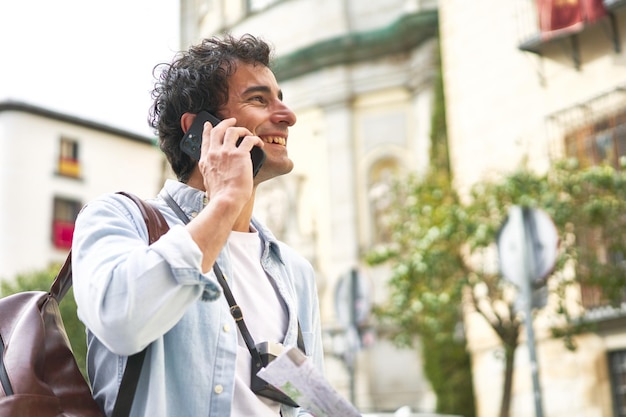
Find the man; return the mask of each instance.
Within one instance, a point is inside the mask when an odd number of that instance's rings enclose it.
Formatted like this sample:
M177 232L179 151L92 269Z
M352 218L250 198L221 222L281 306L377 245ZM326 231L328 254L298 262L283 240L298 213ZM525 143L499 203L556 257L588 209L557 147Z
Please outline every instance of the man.
M151 123L159 135L160 145L179 181L168 180L153 203L162 212L171 229L152 245L147 245L147 232L142 216L132 201L114 193L90 202L77 218L73 244L74 289L80 317L88 329L88 371L95 398L109 417L112 411L128 356L148 348L131 415L148 417L253 416L310 416L306 411L256 394L251 390L251 357L212 268L216 261L227 280L228 286L241 309L248 331L256 343L268 341L295 347L303 339L305 352L322 372L321 328L314 274L309 263L276 238L252 216L256 187L262 182L290 172L294 166L287 153L288 128L296 122L295 114L282 102L282 93L269 66L270 47L251 35L209 39L177 56L163 71L155 86ZM180 140L203 109L224 120L215 126L205 123L199 162L180 151ZM261 146L267 157L258 174L253 179L250 149Z

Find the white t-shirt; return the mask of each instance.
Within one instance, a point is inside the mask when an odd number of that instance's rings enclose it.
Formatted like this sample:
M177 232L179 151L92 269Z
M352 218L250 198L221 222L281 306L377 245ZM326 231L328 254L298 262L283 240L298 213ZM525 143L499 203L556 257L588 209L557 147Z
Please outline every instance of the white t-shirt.
M261 266L260 262L263 246L257 231L248 233L238 232L231 232L227 243L232 257L233 276L227 278L227 282L236 302L241 308L246 326L256 344L267 341L282 343L288 326L287 309L277 291L272 280L264 271ZM275 417L280 415L280 403L256 395L250 390L251 362L251 355L237 327L238 339L238 346L234 393L234 400L232 406L231 417Z

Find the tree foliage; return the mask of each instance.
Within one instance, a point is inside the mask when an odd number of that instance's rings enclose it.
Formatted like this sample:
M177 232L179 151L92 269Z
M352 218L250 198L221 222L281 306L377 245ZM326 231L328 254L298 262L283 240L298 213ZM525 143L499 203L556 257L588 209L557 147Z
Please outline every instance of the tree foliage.
M85 327L77 316L77 308L72 289L70 289L63 299L59 306L64 325L69 339L78 365L84 375L86 375L86 352L87 348L86 343ZM53 265L47 269L30 273L18 275L14 280L6 280L0 281L0 296L6 296L20 292L27 291L48 291L56 275L60 268L60 265Z
M392 277L389 283L390 296L386 304L378 306L377 312L382 319L391 322L397 330L395 337L399 343L410 343L416 334L422 335L422 341L455 340L455 324L462 321L462 300L465 293L473 308L486 319L503 344L506 364L500 416L507 416L510 401L514 355L523 318L515 307L516 287L502 278L498 269L495 244L497 235L512 205L542 209L553 219L560 239L558 259L550 279L550 289L557 300L555 312L563 325L554 328L554 335L563 336L567 347L574 348L574 335L582 330L580 318L565 307L565 289L572 285L582 285L596 289L597 303L618 303L623 300L626 281L626 174L607 165L581 169L575 161L557 162L547 174L539 174L523 168L493 181L482 182L473 187L468 198L463 201L432 174L422 179L412 176L397 181L394 187L394 201L387 216L393 235L392 242L382 246L370 254L369 261L374 264L386 262L392 266ZM569 265L575 274L564 273Z
M429 170L424 181L414 175L394 185L391 193L395 201L388 206L394 209L382 214L386 219L393 237L390 244L370 254L369 262L374 264L393 260L394 270L389 285L392 289L389 305L374 309L379 319L390 324L385 328L400 329L391 335L399 345L409 346L413 344L416 335L421 335L420 339L424 371L437 397L436 412L474 417L475 410L470 358L462 339L458 335L462 281L458 271L464 268L459 254L461 240L453 240L458 237L455 223L463 220L457 216L462 213L455 208L458 204L458 197L452 189L447 137L446 112L440 54L438 50L435 57L438 69L435 74L433 108L430 136ZM415 320L416 316L422 317L424 311L430 313L421 320ZM439 280L440 276L448 277L446 281ZM459 244L456 250L449 250Z
M422 346L424 370L437 396L436 412L474 416L473 392L469 358L463 340L457 336L461 317L461 300L463 284L466 273L461 250L463 243L463 216L456 194L451 191L445 176L432 174L422 182L415 175L395 183L392 192L394 201L392 210L387 214L388 225L392 232L392 241L369 254L368 262L372 264L387 263L392 267L392 272L388 285L390 292L387 304L376 306L375 311L378 318L390 328L395 329L391 336L397 344L411 346L419 334Z

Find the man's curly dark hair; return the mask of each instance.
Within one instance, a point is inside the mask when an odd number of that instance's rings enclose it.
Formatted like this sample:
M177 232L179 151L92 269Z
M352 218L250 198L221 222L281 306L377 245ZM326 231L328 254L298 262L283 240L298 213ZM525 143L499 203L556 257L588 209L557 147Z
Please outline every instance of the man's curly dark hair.
M187 182L197 162L181 151L179 145L184 133L180 125L181 116L186 112L195 113L205 110L220 116L220 110L227 102L229 93L228 88L229 77L235 72L238 63L269 65L272 50L268 43L254 36L247 34L239 38L228 35L222 38L215 37L203 40L200 44L191 47L188 51L180 52L171 63L159 64L154 69L156 81L152 96L154 103L150 111L149 123L159 137L159 143L179 181ZM160 76L155 74L160 71Z

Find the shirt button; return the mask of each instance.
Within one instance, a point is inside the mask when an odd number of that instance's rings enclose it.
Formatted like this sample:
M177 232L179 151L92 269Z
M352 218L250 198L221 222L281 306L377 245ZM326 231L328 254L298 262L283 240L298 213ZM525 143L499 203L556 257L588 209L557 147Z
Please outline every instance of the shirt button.
M197 217L198 213L199 212L195 212L195 211L191 213L191 217L193 218Z
M230 326L227 324L226 323L223 327L223 331L227 333L231 332L230 331Z
M223 386L218 384L214 388L214 392L217 394L221 394L223 391Z

